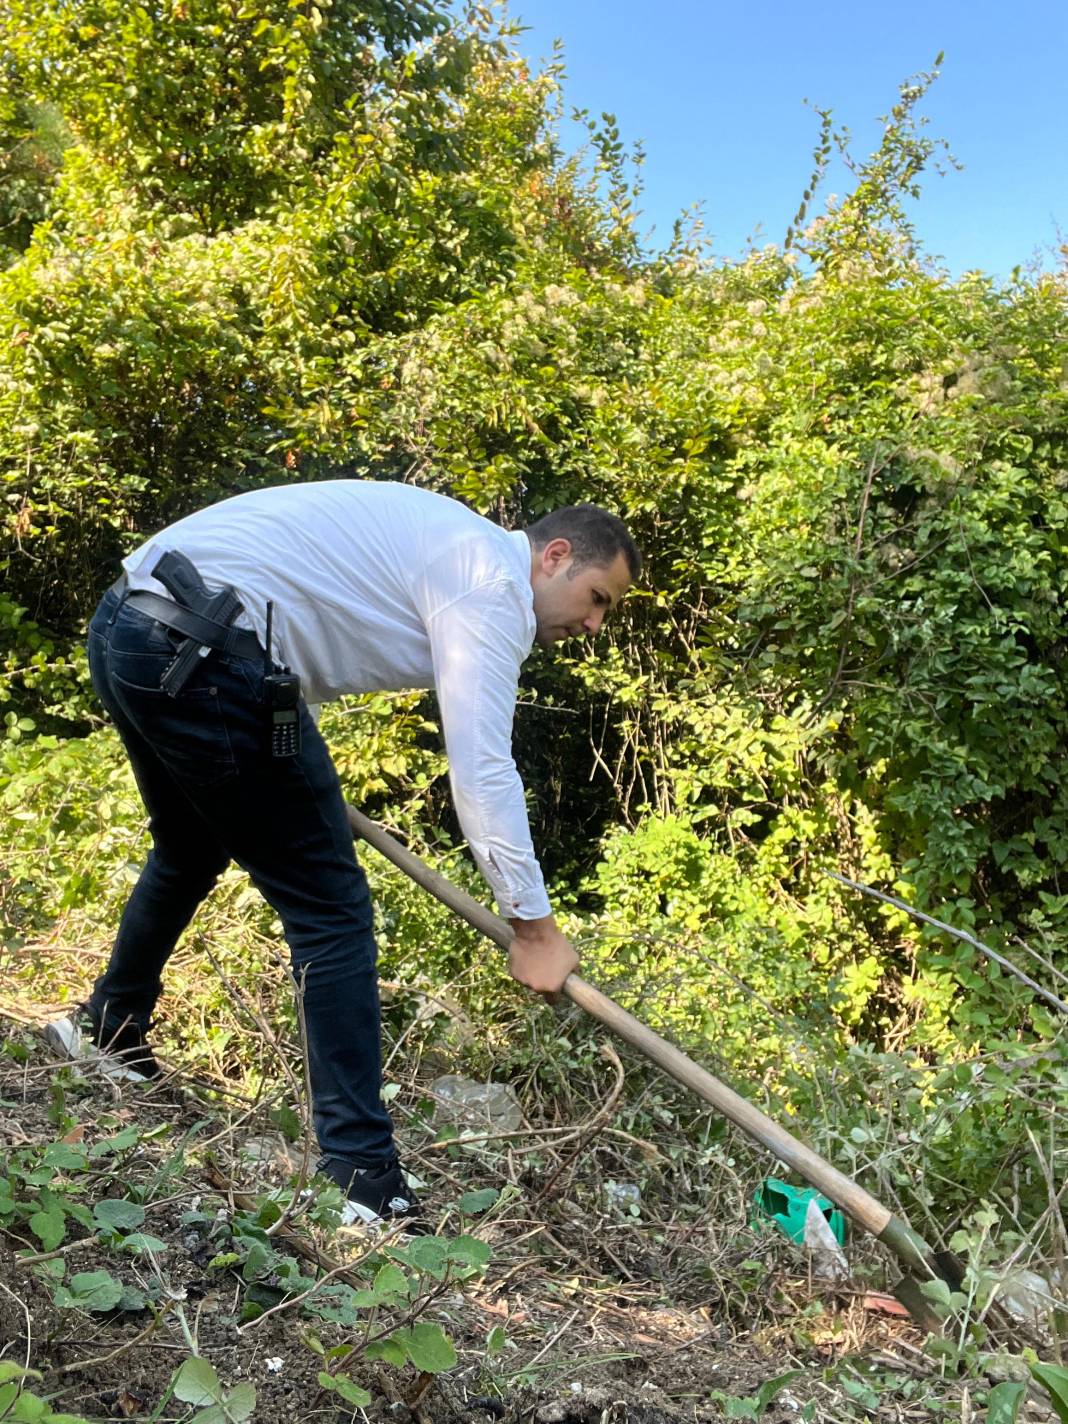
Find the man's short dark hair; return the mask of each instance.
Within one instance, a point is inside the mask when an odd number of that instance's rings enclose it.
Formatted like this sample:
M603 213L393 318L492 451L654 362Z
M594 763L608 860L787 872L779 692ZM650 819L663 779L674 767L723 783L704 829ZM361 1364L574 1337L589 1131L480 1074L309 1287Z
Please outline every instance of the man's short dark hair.
M621 553L627 563L632 583L640 578L642 567L641 555L626 527L618 517L595 505L586 503L560 508L544 515L525 529L534 548L541 549L554 539L563 538L571 543L573 560L572 570L576 572L589 565L608 568Z

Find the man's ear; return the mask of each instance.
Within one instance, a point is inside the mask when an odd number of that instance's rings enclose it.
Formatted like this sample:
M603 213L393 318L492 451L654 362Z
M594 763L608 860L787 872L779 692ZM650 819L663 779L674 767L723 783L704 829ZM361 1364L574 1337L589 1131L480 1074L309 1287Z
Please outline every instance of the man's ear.
M558 537L549 541L542 549L540 555L540 562L542 570L547 574L555 574L561 566L572 555L572 544L567 538Z

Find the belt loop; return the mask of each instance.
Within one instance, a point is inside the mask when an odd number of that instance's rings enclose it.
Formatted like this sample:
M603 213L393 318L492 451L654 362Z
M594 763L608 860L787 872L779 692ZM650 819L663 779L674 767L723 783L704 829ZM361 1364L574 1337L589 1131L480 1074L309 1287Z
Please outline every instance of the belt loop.
M115 594L117 600L108 620L107 627L113 625L129 591L128 575L123 571L108 592Z

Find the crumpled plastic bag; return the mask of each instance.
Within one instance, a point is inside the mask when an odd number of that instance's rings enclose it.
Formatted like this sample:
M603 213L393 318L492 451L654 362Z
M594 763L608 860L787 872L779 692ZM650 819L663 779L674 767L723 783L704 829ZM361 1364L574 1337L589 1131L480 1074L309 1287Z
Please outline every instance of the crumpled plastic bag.
M458 1075L444 1075L431 1082L431 1091L435 1098L435 1120L453 1122L462 1129L468 1129L475 1133L502 1133L519 1131L523 1121L522 1107L510 1085L491 1082L485 1083Z
M804 1246L811 1253L813 1276L829 1280L844 1280L850 1275L848 1262L823 1212L815 1199L808 1201L804 1226Z

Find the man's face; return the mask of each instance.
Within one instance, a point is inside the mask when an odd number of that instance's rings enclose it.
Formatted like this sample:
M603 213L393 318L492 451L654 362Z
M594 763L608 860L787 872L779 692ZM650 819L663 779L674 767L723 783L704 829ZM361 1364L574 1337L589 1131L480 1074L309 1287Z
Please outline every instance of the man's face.
M620 602L630 585L630 573L625 557L620 553L608 567L590 563L576 570L569 540L556 538L534 553L532 578L534 609L537 624L536 641L544 647L571 637L596 634L609 610Z

